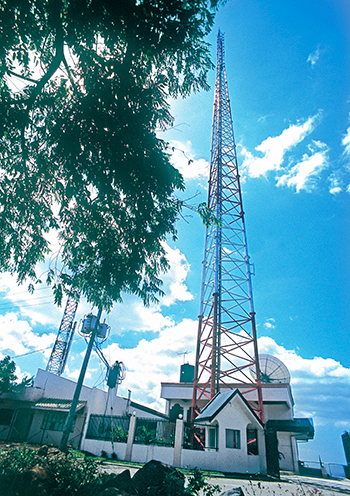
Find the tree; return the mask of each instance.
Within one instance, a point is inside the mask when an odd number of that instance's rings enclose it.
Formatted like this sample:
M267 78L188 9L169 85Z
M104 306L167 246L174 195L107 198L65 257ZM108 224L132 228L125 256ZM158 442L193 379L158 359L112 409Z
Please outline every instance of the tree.
M16 391L18 386L26 386L32 383L32 379L24 378L19 384L17 381L18 377L15 373L16 369L15 363L11 360L9 356L6 356L4 359L0 360L0 393L12 392Z
M91 302L109 309L114 301L120 301L122 292L137 294L147 303L162 295L160 275L168 267L162 242L169 235L176 236L175 222L182 206L174 193L184 188L182 176L170 163L165 143L157 137L156 130L172 125L168 98L184 97L195 91L208 88L206 76L212 66L208 44L203 40L213 25L217 0L126 0L121 2L106 0L0 0L0 116L0 156L1 164L0 187L0 270L17 274L18 283L30 281L29 288L41 281L37 274L38 262L43 262L50 251L48 232L57 231L61 247L54 266L50 267L46 279L53 287L56 302L60 303L63 291L77 295L81 292Z

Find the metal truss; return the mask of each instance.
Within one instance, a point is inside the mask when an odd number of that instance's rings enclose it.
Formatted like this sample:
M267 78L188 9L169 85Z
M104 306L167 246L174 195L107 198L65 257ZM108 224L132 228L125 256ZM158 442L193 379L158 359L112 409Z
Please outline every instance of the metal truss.
M240 180L238 169L224 58L224 36L219 30L217 42L217 66L214 105L209 187L208 194L208 207L217 220L207 227L205 241L200 309L192 406L192 420L199 411L199 404L210 399L221 389L240 387L241 392L256 391L256 398L253 404L262 421L264 420L254 312L251 281L252 267L249 261Z
M78 304L78 300L70 296L69 295L59 329L58 334L49 359L46 369L46 371L50 372L59 376L63 373L74 334L76 323L74 321Z

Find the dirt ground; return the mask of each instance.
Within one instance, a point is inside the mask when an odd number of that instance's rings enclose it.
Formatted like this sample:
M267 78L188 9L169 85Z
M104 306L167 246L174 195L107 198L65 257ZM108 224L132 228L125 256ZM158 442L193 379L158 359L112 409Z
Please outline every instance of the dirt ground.
M242 489L244 496L327 496L350 495L350 480L344 479L340 480L334 479L323 479L292 475L282 474L279 481L264 481L235 478L223 475L213 476L206 479L208 483L219 486L222 493L239 487ZM139 467L131 465L112 463L105 462L102 466L102 470L111 473L119 473L128 468L132 475L137 471Z

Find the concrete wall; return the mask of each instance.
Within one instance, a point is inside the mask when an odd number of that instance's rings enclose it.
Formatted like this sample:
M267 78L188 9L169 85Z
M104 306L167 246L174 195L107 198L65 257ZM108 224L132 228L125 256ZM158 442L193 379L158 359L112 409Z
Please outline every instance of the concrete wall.
M298 472L298 463L297 448L295 438L291 433L285 432L277 432L278 448L279 452L283 455L280 459L280 469L288 471Z
M102 451L104 451L110 458L113 453L117 456L118 460L125 460L126 443L113 443L110 441L93 440L89 439L84 439L82 442L81 449L100 457Z

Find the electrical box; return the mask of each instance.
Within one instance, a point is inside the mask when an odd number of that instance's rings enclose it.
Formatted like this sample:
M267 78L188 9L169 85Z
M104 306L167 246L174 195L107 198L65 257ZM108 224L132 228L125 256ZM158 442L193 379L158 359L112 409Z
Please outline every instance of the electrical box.
M97 317L92 314L90 314L86 316L82 324L82 327L80 332L87 335L92 333L92 332L95 327L97 321Z
M103 323L101 324L99 324L97 330L97 337L102 339L106 338L109 327L107 324Z

